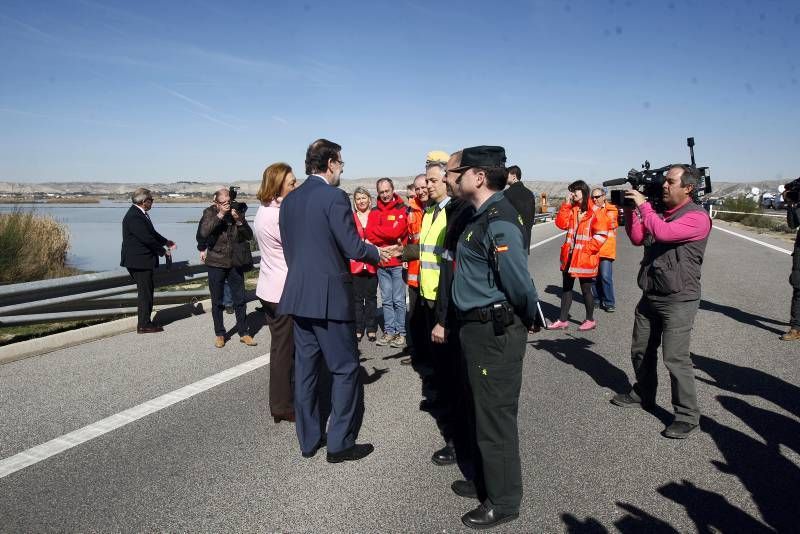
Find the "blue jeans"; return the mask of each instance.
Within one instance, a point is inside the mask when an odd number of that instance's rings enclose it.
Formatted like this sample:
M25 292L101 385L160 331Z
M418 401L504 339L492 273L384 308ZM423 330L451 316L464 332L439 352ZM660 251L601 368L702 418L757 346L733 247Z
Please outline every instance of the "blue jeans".
M592 291L593 296L597 299L602 307L615 306L615 302L612 267L614 259L601 258L599 265L599 273L593 286Z
M392 335L398 334L405 337L406 295L406 285L403 279L403 270L401 266L396 267L378 268L378 278L381 294L384 324L384 333Z

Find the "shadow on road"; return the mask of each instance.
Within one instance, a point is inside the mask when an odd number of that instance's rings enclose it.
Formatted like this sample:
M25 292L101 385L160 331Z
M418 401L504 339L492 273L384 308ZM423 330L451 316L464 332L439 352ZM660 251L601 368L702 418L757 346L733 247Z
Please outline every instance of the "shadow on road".
M774 532L771 529L755 518L733 505L723 496L717 493L703 489L684 479L681 483L673 482L658 488L658 492L669 499L683 506L696 527L696 532L737 532L760 533Z
M702 417L701 428L711 436L726 461L712 461L719 470L737 476L751 496L765 521L778 532L793 532L800 521L800 510L797 505L797 497L800 493L800 468L781 454L778 444L787 440L788 432L797 434L798 423L787 417L754 407L742 400L729 397L719 397L720 403L739 417L749 426L755 430L759 427L763 432L766 425L781 425L768 429L763 437L766 443L708 417ZM760 421L766 414L770 414L768 421ZM796 443L796 438L788 438ZM736 529L743 532L748 529Z
M737 308L712 302L702 299L700 303L699 309L707 311L716 312L726 316L738 322L753 326L777 334L782 334L785 330L778 329L764 324L765 322L788 327L788 323L750 313Z
M627 393L632 388L626 373L611 363L602 356L589 349L595 343L585 338L568 337L559 339L540 339L529 342L537 349L543 350L551 354L561 362L571 365L576 369L585 373L593 379L597 385L610 389L616 393Z
M777 377L756 369L745 367L696 354L692 354L692 359L696 368L701 370L713 378L713 381L702 377L695 377L700 382L705 383L727 391L742 395L756 395L781 407L795 416L800 418L800 388Z

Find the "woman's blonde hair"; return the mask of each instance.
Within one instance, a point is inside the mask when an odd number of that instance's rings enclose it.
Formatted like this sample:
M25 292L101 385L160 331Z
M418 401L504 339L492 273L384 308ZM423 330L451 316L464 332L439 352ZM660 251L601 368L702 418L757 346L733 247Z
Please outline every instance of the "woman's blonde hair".
M356 210L355 199L356 195L361 194L365 195L370 201L370 206L372 203L372 196L368 190L366 188L359 186L354 190L353 195L353 206Z
M292 168L287 163L279 162L271 165L266 168L263 174L262 182L256 195L258 200L264 203L268 203L276 199L280 194L283 183L287 175L292 172Z

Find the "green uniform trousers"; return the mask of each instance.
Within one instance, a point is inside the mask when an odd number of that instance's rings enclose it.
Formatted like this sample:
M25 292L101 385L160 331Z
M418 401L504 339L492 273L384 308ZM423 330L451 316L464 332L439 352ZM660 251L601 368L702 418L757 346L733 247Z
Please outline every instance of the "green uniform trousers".
M527 329L515 314L513 323L505 328L503 334L495 336L493 322L486 323L466 321L461 323L460 340L467 368L469 382L472 390L475 413L475 431L483 467L486 491L490 505L502 513L518 513L523 491L522 485L517 418L522 376L523 360L527 338Z

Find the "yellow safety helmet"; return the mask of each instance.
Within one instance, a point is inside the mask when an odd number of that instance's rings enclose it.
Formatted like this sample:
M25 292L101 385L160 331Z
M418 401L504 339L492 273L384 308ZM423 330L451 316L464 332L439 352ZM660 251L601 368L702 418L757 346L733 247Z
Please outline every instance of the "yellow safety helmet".
M432 164L441 164L446 165L450 157L448 153L440 150L434 150L427 153L426 160L426 166Z

